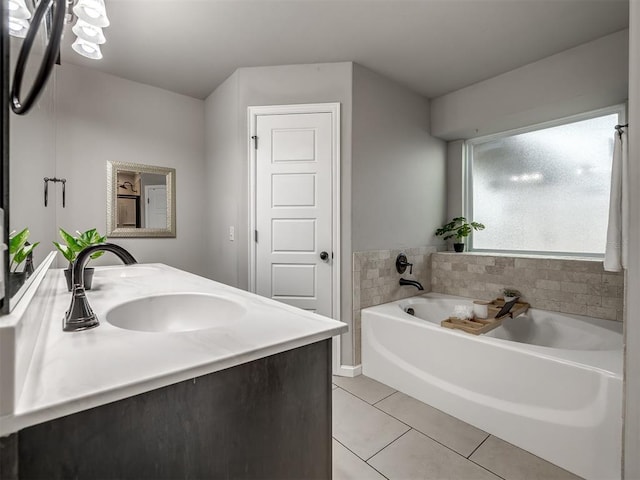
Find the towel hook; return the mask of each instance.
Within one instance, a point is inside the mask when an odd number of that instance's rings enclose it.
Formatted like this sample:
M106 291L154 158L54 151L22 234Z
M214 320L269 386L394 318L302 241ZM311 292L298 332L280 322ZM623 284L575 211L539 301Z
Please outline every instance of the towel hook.
M66 206L66 178L60 178L53 177L55 178L44 177L44 206L47 207L48 205L48 182L62 183L62 207L65 208Z

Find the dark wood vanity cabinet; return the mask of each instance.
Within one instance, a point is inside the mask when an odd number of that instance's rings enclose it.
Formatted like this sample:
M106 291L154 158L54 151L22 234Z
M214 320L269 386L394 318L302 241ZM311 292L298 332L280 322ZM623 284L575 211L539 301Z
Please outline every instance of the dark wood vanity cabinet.
M88 479L256 479L331 479L331 339L322 341L131 397L24 429L2 440L0 477L4 478L37 479L69 478Z

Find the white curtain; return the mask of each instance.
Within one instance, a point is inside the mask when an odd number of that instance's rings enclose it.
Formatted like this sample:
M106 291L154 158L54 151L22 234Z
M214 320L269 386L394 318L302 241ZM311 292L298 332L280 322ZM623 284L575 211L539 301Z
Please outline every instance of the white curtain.
M628 148L626 131L620 134L614 133L614 152L612 168L612 176L606 249L604 263L604 270L618 272L627 265L628 205Z

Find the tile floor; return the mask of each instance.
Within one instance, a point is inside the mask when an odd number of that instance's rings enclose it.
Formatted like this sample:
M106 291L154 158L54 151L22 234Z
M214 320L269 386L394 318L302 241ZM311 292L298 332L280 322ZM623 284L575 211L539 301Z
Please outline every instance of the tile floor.
M580 478L519 448L365 376L352 378L333 377L333 476L334 480L401 479L474 480L576 480Z

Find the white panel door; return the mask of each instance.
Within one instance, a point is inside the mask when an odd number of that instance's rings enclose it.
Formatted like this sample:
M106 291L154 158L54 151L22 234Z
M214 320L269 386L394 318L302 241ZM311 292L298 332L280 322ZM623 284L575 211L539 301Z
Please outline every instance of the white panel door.
M256 224L257 232L256 255L256 293L307 310L328 316L332 315L332 143L332 113L298 114L258 115L256 119L257 146L256 159Z
M167 193L165 185L147 185L145 188L146 203L145 210L145 227L163 229L167 228Z

